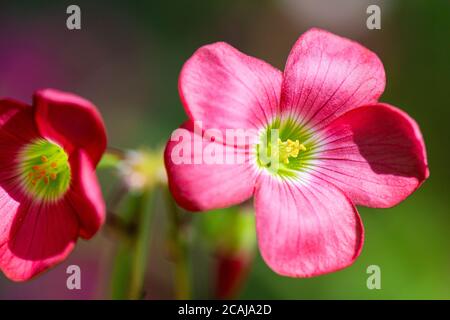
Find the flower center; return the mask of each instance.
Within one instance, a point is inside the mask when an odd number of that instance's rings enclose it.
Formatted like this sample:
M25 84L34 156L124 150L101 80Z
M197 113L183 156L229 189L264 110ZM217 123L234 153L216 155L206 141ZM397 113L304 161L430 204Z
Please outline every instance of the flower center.
M310 170L316 159L319 145L317 140L318 136L313 131L298 123L297 119L287 118L275 118L264 130L261 134L259 143L256 147L257 163L259 167L268 171L272 174L282 177L298 177L301 172Z
M287 164L289 163L289 157L297 158L297 155L298 157L300 151L306 151L306 147L302 144L300 144L299 140L292 141L291 139L287 139L287 141L282 141L279 137L278 139L278 153L279 159L282 163Z
M71 172L67 154L62 147L54 143L44 139L36 139L24 147L19 154L18 161L18 170L22 185L27 194L34 199L49 201L55 201L59 199L66 193L69 188L71 179Z

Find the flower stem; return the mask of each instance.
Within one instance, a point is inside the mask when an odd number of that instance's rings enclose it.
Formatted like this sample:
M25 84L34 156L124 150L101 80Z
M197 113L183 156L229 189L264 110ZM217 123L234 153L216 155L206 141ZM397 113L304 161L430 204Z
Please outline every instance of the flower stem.
M138 229L133 245L133 255L131 273L129 296L130 299L140 299L144 296L143 288L148 255L149 241L150 235L151 215L152 211L149 207L151 200L150 191L144 191L138 198L136 209L136 219L138 222Z
M151 221L152 217L152 206L154 197L150 189L140 194L130 194L126 206L125 216L118 220L115 218L110 220L110 224L120 222L120 228L118 228L123 236L117 249L112 276L112 299L141 299L144 295L143 288L147 263Z
M168 240L172 258L175 266L174 275L175 299L186 300L191 298L191 277L189 255L189 246L186 227L183 223L178 209L169 191L166 189L167 208L168 212L169 224Z

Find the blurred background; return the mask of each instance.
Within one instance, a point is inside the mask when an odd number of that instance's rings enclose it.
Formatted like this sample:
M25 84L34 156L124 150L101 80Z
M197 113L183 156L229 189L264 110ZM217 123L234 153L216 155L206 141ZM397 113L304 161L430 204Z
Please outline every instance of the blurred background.
M0 8L0 95L30 102L34 90L49 87L76 93L93 101L100 109L106 122L111 146L126 149L142 147L157 148L163 145L172 131L186 118L178 96L177 85L179 71L183 64L198 47L211 42L225 41L246 53L264 60L281 69L293 44L300 35L311 27L320 27L358 41L378 54L385 66L387 77L386 91L381 99L405 110L419 123L426 141L431 175L428 181L411 197L397 207L383 210L359 208L366 230L365 246L360 257L352 267L339 272L310 279L291 279L276 275L264 264L258 252L239 297L246 299L450 299L450 199L449 194L450 120L450 2L446 0L377 1L373 0L286 0L244 1L240 0L168 1L43 1L2 1ZM0 299L111 299L111 276L117 240L105 228L91 241L80 241L68 260L28 283L12 283L0 273ZM144 299L173 298L171 267L164 249L164 227L167 222L163 211L157 211L152 223ZM208 259L203 241L197 239L192 254L195 298L207 298L207 290L200 285L208 281ZM82 30L70 31L66 28L66 9L71 3L81 7ZM73 263L82 269L82 289L70 291L66 287L66 268ZM381 30L368 30L366 26L366 9L372 3L381 7ZM378 265L381 269L381 290L367 290L368 265ZM101 180L107 186L112 178L110 173L101 173Z

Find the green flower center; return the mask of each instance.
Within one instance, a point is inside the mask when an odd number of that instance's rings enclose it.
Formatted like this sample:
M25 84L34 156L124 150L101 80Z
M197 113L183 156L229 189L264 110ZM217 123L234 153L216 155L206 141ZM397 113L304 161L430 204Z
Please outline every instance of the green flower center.
M18 170L22 185L27 194L36 200L55 201L61 198L66 193L69 188L71 179L71 172L67 154L62 147L54 143L44 139L37 139L24 146L19 154L18 161Z
M313 132L292 119L284 119L276 118L264 131L260 138L260 142L257 146L257 162L258 166L269 171L271 173L283 177L291 177L298 176L298 173L308 170L312 165L318 150L318 144Z

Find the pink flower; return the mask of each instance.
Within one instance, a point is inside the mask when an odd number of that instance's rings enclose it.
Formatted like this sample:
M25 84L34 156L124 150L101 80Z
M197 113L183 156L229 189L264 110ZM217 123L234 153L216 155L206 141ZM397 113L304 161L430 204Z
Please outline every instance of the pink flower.
M312 29L301 36L290 53L283 73L262 61L244 54L224 42L201 47L184 65L179 81L180 96L190 120L184 126L193 134L193 122L201 121L204 129L215 128L224 132L228 129L253 129L257 136L251 140L257 143L237 144L224 144L224 153L245 153L249 155L244 163L232 164L175 164L172 157L178 141L169 141L166 148L165 161L171 191L179 205L191 211L205 210L236 205L254 196L257 235L261 254L268 265L278 274L296 277L309 277L339 270L352 264L360 253L363 242L363 226L355 205L383 208L394 206L414 192L429 175L423 138L417 124L404 112L390 105L377 102L385 87L385 73L382 63L375 54L357 43L322 30ZM268 150L279 157L279 167L276 171L262 156ZM273 129L279 130L279 140L271 141L269 132ZM203 147L220 141L203 137ZM193 148L191 157L199 150Z
M99 113L91 103L75 95L47 89L35 93L33 106L6 99L0 101L0 268L8 278L17 281L27 280L65 259L72 250L78 237L89 239L95 234L104 221L105 215L105 206L94 170L106 147L106 134L103 122Z

